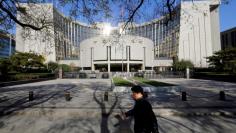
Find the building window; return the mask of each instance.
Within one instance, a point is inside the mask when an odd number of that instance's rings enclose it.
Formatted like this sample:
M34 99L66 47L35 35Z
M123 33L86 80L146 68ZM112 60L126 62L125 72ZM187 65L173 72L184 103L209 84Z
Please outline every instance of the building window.
M225 34L225 45L227 48L228 44L228 34Z
M222 49L225 49L225 35L220 36L222 37Z
M231 32L231 41L232 47L235 47L236 45L236 31L232 31L234 32Z

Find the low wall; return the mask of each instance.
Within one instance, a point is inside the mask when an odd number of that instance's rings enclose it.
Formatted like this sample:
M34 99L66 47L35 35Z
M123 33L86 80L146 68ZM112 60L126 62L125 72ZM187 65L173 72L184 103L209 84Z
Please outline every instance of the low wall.
M228 82L232 82L236 83L236 75L210 75L202 73L194 73L192 77L193 78L199 79L212 80L221 81Z
M4 82L0 83L0 87L11 86L15 85L24 84L36 82L44 81L56 79L56 77L52 77L50 78L43 78L28 80L22 80L18 81Z

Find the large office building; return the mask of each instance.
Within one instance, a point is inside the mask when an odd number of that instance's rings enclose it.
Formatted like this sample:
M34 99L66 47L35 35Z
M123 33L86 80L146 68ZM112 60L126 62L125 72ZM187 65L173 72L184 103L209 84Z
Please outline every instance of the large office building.
M229 29L222 32L221 33L221 48L223 49L232 48L236 48L236 27Z
M47 61L52 61L67 64L72 64L87 70L100 70L104 68L108 71L126 71L149 70L153 69L154 67L163 68L170 67L172 64L172 59L177 58L180 60L190 60L197 67L209 67L205 57L211 56L213 52L221 49L219 25L219 0L182 0L173 15L173 20L166 23L167 17L163 16L154 20L140 24L130 24L125 30L120 32L125 23L121 23L116 27L112 27L107 23L97 23L96 26L92 25L88 25L77 21L72 20L61 13L51 4L37 4L36 6L44 8L43 9L30 11L37 15L44 14L45 9L48 18L53 24L53 28L46 32L44 31L32 31L30 37L24 37L25 34L30 32L24 30L19 26L17 26L16 35L16 49L25 52L33 52L45 55Z

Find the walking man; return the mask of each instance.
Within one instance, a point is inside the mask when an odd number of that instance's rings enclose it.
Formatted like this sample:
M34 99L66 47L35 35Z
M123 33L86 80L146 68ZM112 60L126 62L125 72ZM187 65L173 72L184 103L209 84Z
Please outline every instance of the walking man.
M158 128L157 120L153 111L152 108L151 104L144 98L144 94L143 89L141 86L134 86L131 88L132 92L132 97L135 101L135 105L134 105L133 109L129 110L128 112L124 113L124 117L134 116L134 132L137 133L159 133Z

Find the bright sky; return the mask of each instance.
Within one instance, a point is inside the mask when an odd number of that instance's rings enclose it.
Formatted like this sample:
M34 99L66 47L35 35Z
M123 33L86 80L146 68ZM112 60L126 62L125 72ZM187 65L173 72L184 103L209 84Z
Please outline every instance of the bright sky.
M231 28L236 27L236 0L231 0L229 4L228 5L222 4L220 7L220 22L221 28L220 26L220 31L224 31Z

